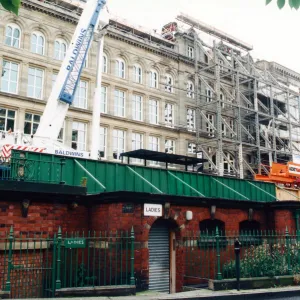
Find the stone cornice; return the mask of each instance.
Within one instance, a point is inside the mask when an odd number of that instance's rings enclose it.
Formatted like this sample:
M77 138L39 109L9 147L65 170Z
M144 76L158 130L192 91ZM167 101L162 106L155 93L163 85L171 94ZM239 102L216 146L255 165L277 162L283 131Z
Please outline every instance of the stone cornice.
M32 10L38 11L60 19L64 21L69 22L77 25L80 15L76 13L76 10L72 11L66 8L63 8L53 3L47 1L29 0L22 0L21 5L22 3L22 7Z

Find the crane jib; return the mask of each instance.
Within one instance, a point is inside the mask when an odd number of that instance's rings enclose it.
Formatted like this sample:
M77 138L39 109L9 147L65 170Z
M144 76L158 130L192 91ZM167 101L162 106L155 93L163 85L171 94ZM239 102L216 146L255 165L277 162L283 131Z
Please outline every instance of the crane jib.
M79 81L87 54L93 35L101 10L107 1L104 0L99 0L87 28L81 28L78 36L73 49L70 54L67 65L66 69L68 72L63 86L59 96L59 100L71 105L75 96L76 89Z
M83 28L82 28L79 36L75 44L75 46L72 52L75 55L70 58L69 64L66 69L69 70L71 70L77 55L83 42L84 37L87 30Z

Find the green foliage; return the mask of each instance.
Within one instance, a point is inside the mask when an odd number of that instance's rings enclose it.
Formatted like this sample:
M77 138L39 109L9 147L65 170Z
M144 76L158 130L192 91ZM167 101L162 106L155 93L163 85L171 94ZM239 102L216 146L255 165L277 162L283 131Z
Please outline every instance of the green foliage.
M276 244L272 245L267 243L265 243L259 246L252 246L245 251L243 257L240 262L241 272L241 278L264 277L272 277L277 276L288 275L288 256L287 249L284 248L284 245ZM292 272L292 274L299 274L300 268L300 261L298 255L300 255L300 244L296 245L296 244L290 246L289 252ZM236 272L235 261L231 261L224 264L223 269L223 278L236 278Z
M21 0L0 0L1 5L7 10L16 14L17 15L18 15L18 11L21 3Z
M300 6L300 0L289 0L289 5L291 8L295 8L297 11ZM277 5L280 9L284 7L286 2L286 0L277 0ZM271 0L266 0L266 5L267 5L273 1Z

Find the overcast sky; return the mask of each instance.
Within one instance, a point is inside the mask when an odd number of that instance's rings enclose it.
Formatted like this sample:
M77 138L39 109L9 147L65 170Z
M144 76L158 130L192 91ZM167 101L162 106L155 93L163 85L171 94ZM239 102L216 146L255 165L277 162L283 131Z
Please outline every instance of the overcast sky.
M178 13L182 12L200 20L226 32L253 46L252 56L256 59L265 59L271 61L275 61L300 73L300 10L291 10L287 4L284 9L279 10L276 5L277 0L265 7L265 0L107 0L109 11L116 15L129 20L135 24L144 26L150 29L161 29L162 25L174 20Z

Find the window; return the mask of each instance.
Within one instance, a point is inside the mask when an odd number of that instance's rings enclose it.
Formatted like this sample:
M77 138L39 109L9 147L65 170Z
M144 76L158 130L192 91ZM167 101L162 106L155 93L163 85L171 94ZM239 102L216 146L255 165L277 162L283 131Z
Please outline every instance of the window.
M154 100L149 100L149 113L150 123L153 124L158 124L159 118L158 119L159 114L159 110L158 101Z
M114 113L116 116L125 117L125 92L119 90L115 90L114 97L115 98L114 105Z
M174 122L174 106L171 104L166 103L165 106L165 120L166 126L173 126Z
M33 32L31 36L31 52L36 53L42 55L44 55L45 39L42 33L38 32Z
M173 92L173 79L171 75L166 75L166 80L165 91L171 93Z
M149 136L149 150L158 151L159 151L159 138L154 136Z
M64 123L63 126L61 129L57 138L57 142L58 141L62 143L64 143Z
M105 160L107 153L106 155L107 149L107 128L105 127L100 126L100 137L99 154L99 158L104 158Z
M143 148L143 134L136 133L132 133L132 150L144 149ZM132 159L132 162L135 163L142 163L142 160L140 159Z
M121 130L114 129L113 132L113 158L116 159L120 160L120 154L124 152L125 152L125 131Z
M156 71L152 70L150 72L150 87L154 88L158 88L158 73Z
M67 43L63 40L61 39L57 39L55 42L55 47L54 58L59 60L63 60L66 54L67 47Z
M0 108L0 130L3 131L9 131L13 132L14 131L15 123L15 119L16 113L15 111L2 108Z
M221 235L225 233L225 224L223 221L215 219L214 220L210 219L208 219L201 221L199 224L199 228L201 232L201 235L204 235L215 236L217 228L220 235Z
M5 37L5 44L16 48L20 48L20 40L21 32L19 27L15 24L9 24L6 26Z
M75 95L73 105L75 107L86 109L87 107L87 100L88 86L88 82L81 80L80 79Z
M42 99L44 74L44 71L41 69L33 67L29 67L28 74L28 81L27 92L27 96L33 98Z
M196 128L195 119L195 109L189 109L191 108L187 109L187 126L188 130L192 130Z
M101 86L101 105L100 103L101 108L100 109L101 113L107 113L107 87L103 86Z
M229 124L230 128L234 131L234 120L232 119L230 119ZM233 132L232 134L231 132L231 138L235 137L234 136Z
M213 137L214 137L214 115L208 114L206 114L206 118L210 121L208 122L206 122L206 131L209 133L208 136Z
M219 59L220 72L223 72L224 70L224 61L221 59Z
M115 70L115 74L116 76L121 78L125 78L125 62L121 59L117 59L115 63L116 64L115 67L116 67Z
M239 223L239 235L240 233L239 239L240 241L249 246L255 244L253 245L257 245L260 244L262 240L262 236L258 233L261 229L260 223L254 220L250 221L246 220Z
M18 89L18 80L19 64L12 62L4 60L3 61L2 75L1 82L1 90L2 92L6 92L16 94Z
M71 147L76 150L83 151L87 150L86 149L86 124L81 122L74 121L72 124L72 143Z
M187 53L188 57L193 59L194 57L194 48L190 46L188 46L187 51Z
M142 96L137 95L133 95L132 112L133 116L133 120L142 121L143 117L143 100Z
M25 117L24 132L26 134L32 135L35 134L37 129L40 122L40 120L41 116L39 115L34 114L30 113L25 113Z
M225 107L225 103L222 101L226 101L224 94L221 92L220 95L221 107L224 108Z
M141 66L137 65L134 65L134 82L139 83L141 84L142 82L142 70Z
M108 67L108 60L106 54L104 54L102 60L102 71L103 73L107 73Z
M190 98L194 99L194 86L193 82L189 81L187 83L187 97Z
M235 164L235 160L233 156L229 153L228 152L223 154L225 155L227 159L226 161L225 156L224 159L224 173L227 174L233 174L234 171L231 165L234 165ZM228 162L228 161L231 163L230 165Z
M226 126L222 121L221 127L222 135L225 136L226 136Z
M165 142L165 152L169 154L175 154L175 142L174 140L166 139Z
M149 150L155 151L159 151L159 138L154 136L149 136ZM149 164L152 165L157 165L160 163L156 161L150 161Z
M196 144L191 142L188 142L188 152L187 150L188 154L196 154Z
M212 100L212 90L208 88L205 90L206 98L206 102L211 102Z

